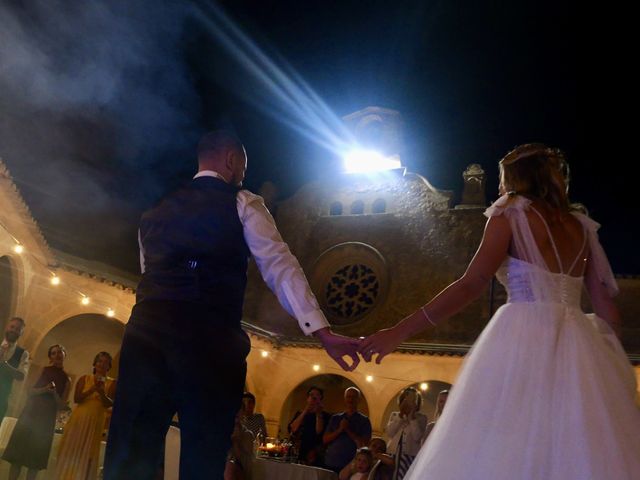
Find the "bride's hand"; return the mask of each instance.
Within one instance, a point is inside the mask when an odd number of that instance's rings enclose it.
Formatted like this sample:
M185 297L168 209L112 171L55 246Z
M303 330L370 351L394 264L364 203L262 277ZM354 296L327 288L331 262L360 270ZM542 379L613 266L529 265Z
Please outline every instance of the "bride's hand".
M360 345L358 351L366 362L370 362L374 354L377 354L376 363L380 364L383 358L390 353L394 351L403 339L397 328L387 328L380 331L365 338Z

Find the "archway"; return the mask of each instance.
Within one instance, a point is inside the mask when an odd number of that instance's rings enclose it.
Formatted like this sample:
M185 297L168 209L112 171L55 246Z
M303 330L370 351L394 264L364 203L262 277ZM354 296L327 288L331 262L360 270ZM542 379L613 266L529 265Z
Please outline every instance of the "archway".
M306 404L307 392L312 385L321 388L324 392L324 410L332 414L344 411L344 392L346 388L353 386L360 389L356 384L347 378L340 375L332 374L323 374L311 377L303 381L289 393L282 407L280 418L280 436L288 436L288 425L297 411L304 409ZM358 410L363 414L369 416L369 409L367 401L363 393L360 399Z
M47 351L50 345L61 344L67 349L67 357L65 361L65 370L69 375L73 382L82 375L91 373L93 360L96 354L101 351L109 352L114 360L109 376L117 377L120 349L125 327L120 321L100 314L81 314L67 319L53 327L45 336L33 354L33 364L29 376L39 375L40 368L32 368L36 366L42 367L48 365Z

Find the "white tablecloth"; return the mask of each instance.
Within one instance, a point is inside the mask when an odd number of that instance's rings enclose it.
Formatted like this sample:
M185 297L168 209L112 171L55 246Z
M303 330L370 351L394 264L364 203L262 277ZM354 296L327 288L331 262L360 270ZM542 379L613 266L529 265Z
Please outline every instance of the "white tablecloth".
M338 475L333 471L297 464L292 464L275 460L271 460L264 458L258 458L253 460L249 476L250 480L338 480ZM171 425L166 437L165 444L164 480L179 480L180 437L180 429Z
M334 472L329 470L297 464L288 463L280 461L262 458L258 458L254 460L251 470L251 480L338 480L338 475Z

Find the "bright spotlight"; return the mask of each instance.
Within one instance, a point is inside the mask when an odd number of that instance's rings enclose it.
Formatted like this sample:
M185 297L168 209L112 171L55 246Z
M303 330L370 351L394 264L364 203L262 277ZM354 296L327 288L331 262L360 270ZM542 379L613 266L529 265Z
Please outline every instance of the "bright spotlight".
M83 296L81 299L81 303L84 305L89 305L90 301L90 298L86 296Z
M352 150L343 157L345 169L347 173L361 173L396 169L402 167L400 160L397 156L386 157L379 152L372 150Z
M115 311L111 308L109 308L106 313L107 316L110 317L114 317L115 315Z
M366 376L366 381L370 383L373 382L374 378L373 376L369 375Z
M424 382L420 384L419 388L423 391L427 391L429 387L427 383L425 382Z
M14 252L18 254L19 254L23 253L24 249L23 245L22 245L18 243L13 248Z
M269 353L268 351L264 350L261 351L261 356L264 358L268 357Z
M316 365L312 365L314 366L312 367L315 372L318 372L320 369L320 365L314 364Z
M56 275L55 275L50 279L50 283L55 286L60 284L60 277L59 277Z

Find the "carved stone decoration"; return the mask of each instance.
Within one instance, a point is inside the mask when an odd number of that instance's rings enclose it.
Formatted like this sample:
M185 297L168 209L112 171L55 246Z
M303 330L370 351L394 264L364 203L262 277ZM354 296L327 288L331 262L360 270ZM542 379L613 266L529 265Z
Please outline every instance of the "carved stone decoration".
M331 323L337 325L346 325L355 323L371 313L379 305L386 295L388 284L388 276L386 264L380 253L375 249L367 244L356 242L347 242L333 247L323 252L317 260L313 268L311 278L311 285L325 314Z
M482 206L486 205L485 187L486 179L485 172L479 164L470 164L463 173L464 186L462 196L462 205L475 205Z

